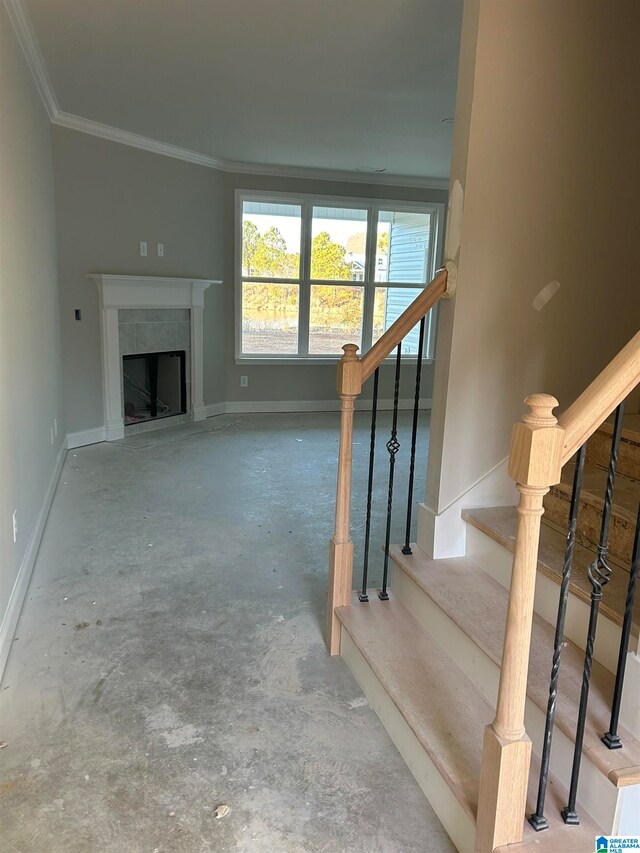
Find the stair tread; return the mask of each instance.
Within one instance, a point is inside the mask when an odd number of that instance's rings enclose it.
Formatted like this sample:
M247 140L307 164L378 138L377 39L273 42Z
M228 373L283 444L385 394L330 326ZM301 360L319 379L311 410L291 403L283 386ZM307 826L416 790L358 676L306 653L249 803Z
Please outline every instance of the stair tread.
M476 820L484 727L492 721L495 712L473 684L400 603L392 599L382 603L375 597L366 605L355 600L353 606L336 608L336 614L430 758L472 820Z
M616 479L613 494L612 511L626 517L634 527L635 525L640 497L640 482L619 475ZM604 469L594 464L585 464L581 492L581 500L588 500L601 509L603 505L608 472ZM559 489L570 495L572 491L575 463L566 463L562 470L562 478L560 483L551 487L554 491Z
M416 547L412 555L404 555L399 546L393 546L389 552L393 560L496 665L500 667L509 592L468 557L432 560ZM625 747L621 750L609 750L599 739L608 728L611 697L613 693L614 675L595 660L592 669L587 721L584 742L584 751L595 765L617 786L634 783L640 772L640 743L625 729L618 730ZM558 728L573 741L581 689L584 652L571 642L567 642L562 653L555 721ZM528 697L546 714L555 629L538 615L534 613L527 688Z
M513 552L517 527L517 511L515 507L491 507L493 508L467 509L463 510L462 515L465 520L506 548ZM563 565L566 538L564 534L547 525L541 525L538 561L538 570L556 583L560 583ZM604 591L604 596L599 611L617 625L622 625L628 584L628 573L621 569L613 572L612 576ZM587 574L587 568L595 557L595 552L577 542L575 546L570 589L571 593L586 603L590 603L591 586ZM640 624L640 594L634 604L632 633L637 637Z
M476 823L484 727L493 720L494 710L475 686L443 649L439 647L402 604L392 598L384 603L375 598L362 605L354 594L352 606L335 608L339 620L466 812ZM538 834L525 824L523 845L530 838L545 838L557 846L539 849L574 851L573 842L578 843L574 853L583 853L585 840L592 842L598 831L589 815L581 810L581 826L565 827L559 813L566 800L566 791L550 773L547 794L549 830ZM539 773L539 763L534 755L532 759L527 802L527 815L534 809ZM512 845L503 850L525 850L530 848Z
M636 482L640 482L640 414L631 414L624 417L618 461L618 479L625 478ZM606 470L608 466L613 428L613 417L600 426L598 430L591 436L587 445L587 462L591 462Z
M627 440L640 442L640 414L624 414L623 421L622 437ZM599 431L604 432L610 435L613 433L613 415L599 427Z

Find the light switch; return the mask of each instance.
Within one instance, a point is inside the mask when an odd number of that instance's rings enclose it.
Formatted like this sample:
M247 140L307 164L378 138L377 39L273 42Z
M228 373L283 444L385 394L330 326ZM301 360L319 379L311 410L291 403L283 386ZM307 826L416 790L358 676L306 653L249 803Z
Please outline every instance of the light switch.
M160 257L164 257L164 244L162 243L157 243L157 256Z
M147 255L147 242L145 241L140 241L140 256L146 257Z

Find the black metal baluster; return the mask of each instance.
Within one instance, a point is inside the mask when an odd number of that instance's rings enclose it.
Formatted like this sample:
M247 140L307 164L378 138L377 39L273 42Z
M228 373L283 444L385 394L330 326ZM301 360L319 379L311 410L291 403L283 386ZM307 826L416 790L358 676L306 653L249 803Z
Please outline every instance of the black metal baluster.
M570 505L568 527L556 625L549 694L541 760L541 766L536 811L527 819L536 832L548 829L548 822L544 814L544 807L548 778L560 665L564 636L564 630L578 514L586 450L586 443L578 451L576 456L572 495Z
M617 732L629 641L632 622L633 609L640 558L640 506L639 506L632 553L630 575L626 600L616 677L612 706L612 711L609 730L603 735L602 740L609 749L617 749L622 748L622 742Z
M389 596L387 590L389 555L392 511L395 458L400 446L397 436L397 430L401 357L401 341L397 347L394 394L394 401L391 434L386 446L390 456L389 469L387 514L382 588L378 595L381 601L388 600Z
M426 316L420 321L419 341L417 357L415 391L412 432L409 477L405 542L401 552L406 555L412 554L412 550L410 546L410 535L411 529L415 462L419 409L421 375Z
M369 602L367 588L370 536L371 522L372 492L374 473L375 444L379 374L379 367L374 372L374 379L372 405L372 413L370 443L370 451L367 498L366 513L366 521L363 566L362 590L359 594L359 600L364 603Z
M607 562L608 548L608 538L611 510L624 408L624 402L618 406L616 411L606 487L600 536L596 558L589 567L588 576L592 587L590 613L585 653L581 694L576 733L574 754L570 787L567 806L561 812L565 824L577 825L580 821L576 810L577 794L587 709L594 646L599 608L603 588L609 581L612 571Z

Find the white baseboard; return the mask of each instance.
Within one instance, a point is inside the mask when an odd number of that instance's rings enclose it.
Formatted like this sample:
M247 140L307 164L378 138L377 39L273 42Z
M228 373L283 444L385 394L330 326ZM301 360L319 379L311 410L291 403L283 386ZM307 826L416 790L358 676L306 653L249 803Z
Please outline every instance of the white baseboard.
M508 456L467 489L466 491L442 510L437 511L423 503L419 505L418 543L423 551L435 559L463 556L466 552L466 525L461 515L463 509L493 506L515 505L518 500L517 490L507 474Z
M98 427L90 429L67 434L67 448L72 449L105 441L105 427Z
M207 418L220 415L225 414L226 410L226 405L224 402L212 404L206 405L205 406L206 419Z
M51 505L56 489L67 451L64 443L59 452L41 508L34 526L8 602L6 610L0 626L0 683L3 676L18 621L24 602Z
M229 401L206 406L207 418L222 414L257 413L293 413L316 412L339 412L342 404L338 398L331 400L323 400L253 401ZM356 401L356 409L362 411L370 411L372 407L372 400L365 399ZM378 403L378 410L387 411L393 409L393 399L380 399ZM399 410L412 410L414 405L414 400L409 398L399 399ZM431 399L420 400L420 409L430 410L432 403Z
M340 399L315 401L311 400L263 401L232 401L210 404L198 410L199 417L194 417L194 421L224 414L338 412L341 407ZM71 433L67 437L67 448L71 449L110 440L115 440L123 437L120 431L108 433L104 426ZM379 399L378 404L378 411L389 411L393 409L393 399ZM399 410L413 410L414 400L410 398L399 399ZM371 411L372 401L365 399L356 402L356 409L360 411ZM432 400L427 398L420 401L420 410L431 410Z

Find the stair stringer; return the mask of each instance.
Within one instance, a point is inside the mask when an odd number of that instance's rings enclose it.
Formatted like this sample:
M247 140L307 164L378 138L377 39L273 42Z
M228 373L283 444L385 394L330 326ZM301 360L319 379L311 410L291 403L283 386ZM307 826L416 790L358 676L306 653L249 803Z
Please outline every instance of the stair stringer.
M341 639L340 654L407 765L449 836L460 853L474 853L475 835L475 823L461 805L420 743L407 722L356 645L343 625L341 629Z
M474 684L491 705L496 706L500 669L458 625L396 564L392 563L391 587L395 598L402 604ZM624 789L617 789L583 753L580 781L580 803L606 834L614 833L619 807L619 792ZM555 725L551 765L551 773L568 789L574 749L573 742ZM531 699L527 698L525 714L525 727L533 743L534 752L539 755L544 733L545 715Z

